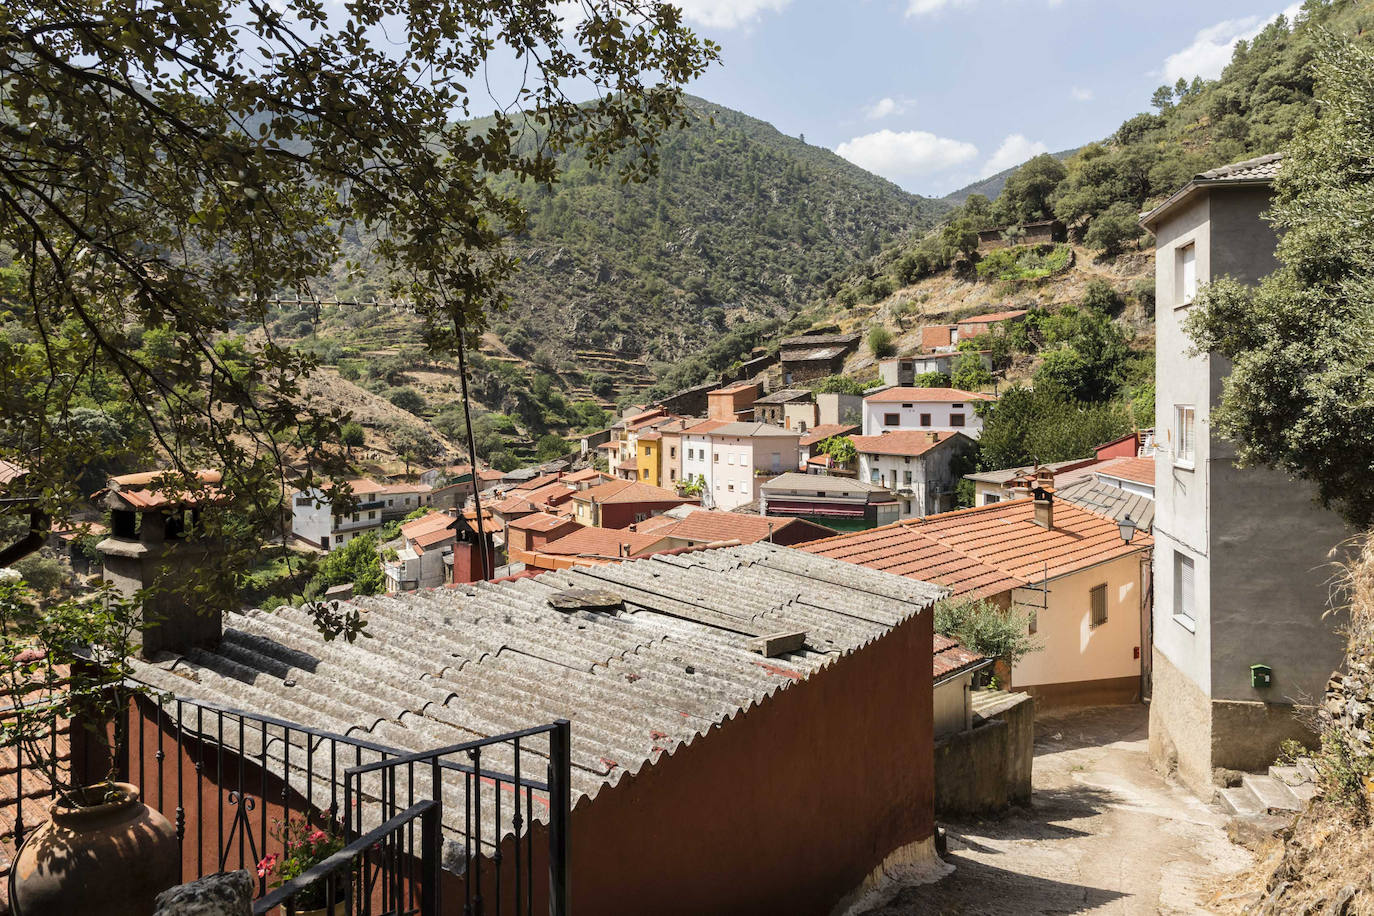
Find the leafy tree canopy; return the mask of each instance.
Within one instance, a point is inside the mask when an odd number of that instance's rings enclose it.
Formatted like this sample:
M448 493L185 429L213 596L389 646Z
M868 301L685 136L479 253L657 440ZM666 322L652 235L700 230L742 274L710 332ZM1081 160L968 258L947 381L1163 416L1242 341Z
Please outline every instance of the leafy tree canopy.
M125 0L20 0L0 16L0 247L12 252L19 282L5 284L6 332L0 336L0 456L22 460L45 507L59 514L84 497L70 468L81 447L66 434L76 408L95 407L135 422L157 459L183 472L199 466L222 467L245 523L204 523L208 534L262 530L275 516L288 449L331 478L334 504L347 504L337 431L346 417L321 413L301 399L300 379L316 366L314 356L277 344L270 333L249 343L224 339L233 328L266 327L271 297L310 289L335 267L345 236L366 238L387 294L414 302L430 350L448 354L475 340L503 299L517 263L504 241L524 228L526 211L515 188L558 181L563 154L579 149L589 170L613 165L624 181L652 177L658 138L688 120L681 89L717 59L718 48L687 30L673 5L639 0L583 0L574 21L561 3L446 0L410 5L361 0L340 8L310 0L170 0L150 6ZM487 62L508 55L523 67L524 81L485 110Z
M1374 522L1374 335L1374 180L1374 56L1365 46L1330 36L1321 47L1317 70L1322 116L1304 125L1291 143L1275 186L1276 197L1269 217L1281 234L1277 254L1282 265L1253 289L1223 278L1202 290L1186 324L1199 350L1225 355L1234 365L1211 417L1219 432L1235 442L1241 463L1274 466L1316 482L1321 498L1362 528Z
M1048 387L1033 390L1014 384L1001 394L998 401L987 414L979 441L981 470L996 470L1092 456L1095 445L1110 441L1130 431L1132 424L1125 408L1116 404L1086 404L1067 397L1062 390Z

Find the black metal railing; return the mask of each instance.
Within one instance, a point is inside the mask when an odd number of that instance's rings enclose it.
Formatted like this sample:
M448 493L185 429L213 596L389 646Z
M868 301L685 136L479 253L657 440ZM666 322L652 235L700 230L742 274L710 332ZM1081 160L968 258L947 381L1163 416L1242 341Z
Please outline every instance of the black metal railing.
M272 889L270 871L258 867L269 854L284 852L279 824L298 817L341 838L347 851L410 812L395 837L350 854L349 896L338 914L427 913L424 900L440 898L437 867L447 842L463 854L447 858L458 864L471 903L466 913L531 913L535 898L547 892L533 873L535 824L548 823L548 897L566 914L567 818L571 800L569 728L566 721L417 754L349 734L308 726L207 701L152 694L134 694L121 721L107 724L127 737L116 774L140 788L143 800L173 822L185 881L218 871L245 869L258 876L259 901L293 899L309 881L324 880L315 868ZM0 747L0 834L10 862L28 833L46 819L53 793L18 746ZM60 723L51 736L72 734L71 764L79 776L104 776L104 770L86 770L82 758L93 756L75 740L86 731ZM503 906L501 894L482 896L484 879L524 888ZM522 814L491 800L496 792L522 801ZM431 830L416 806L426 804L437 826Z
M379 913L440 916L441 812L438 801L426 800L414 804L277 889L258 899L253 906L254 916L263 916L280 907L287 916L291 916L304 908L297 903L310 888L318 889L322 904L310 903L311 909L323 909L328 916L337 916L370 911L375 900ZM419 824L418 850L414 827Z
M443 804L447 832L460 842L465 916L496 914L533 914L540 906L535 892L539 855L546 854L548 889L547 911L553 916L568 914L567 866L568 858L568 824L571 808L571 731L567 719L553 723L491 738L391 758L351 768L345 772L345 819L350 832L357 829L352 801L369 780L378 780L383 815L400 808L403 797L413 802L418 785ZM546 849L535 849L536 800L547 816ZM545 770L545 780L533 778L532 771Z

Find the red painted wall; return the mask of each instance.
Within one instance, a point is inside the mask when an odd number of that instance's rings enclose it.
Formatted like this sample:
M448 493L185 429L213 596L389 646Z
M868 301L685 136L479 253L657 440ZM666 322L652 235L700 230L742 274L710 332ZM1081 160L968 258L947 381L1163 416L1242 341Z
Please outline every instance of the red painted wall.
M1097 460L1103 460L1118 457L1135 457L1138 452L1139 443L1136 434L1132 434L1119 440L1099 446L1095 449Z
M802 683L789 685L703 735L578 803L571 816L569 886L574 913L584 916L627 914L827 914L891 853L933 834L932 614L927 611L901 624L886 636L837 660ZM200 812L187 802L188 837L193 836L196 817L212 818L226 790L237 785L236 772L217 786L211 771L194 776L195 753L177 754L174 740L162 746L169 754L162 767L163 806L175 808L175 764L179 757L191 800L197 781L205 803ZM250 766L245 784L268 799L268 821L301 801ZM533 832L535 912L547 912L547 833L541 825ZM445 873L444 913L462 913L464 879ZM148 761L157 751L155 721L134 741ZM502 893L510 902L514 854L506 840ZM488 896L495 892L493 865L486 859L482 879ZM147 771L141 781L156 792L157 776ZM206 853L219 825L207 824ZM194 867L194 843L187 842L188 871ZM786 670L785 659L758 661Z
M573 912L579 916L703 914L827 914L893 851L933 834L932 613L926 612L812 676L807 682L784 689L697 739L577 804L571 817L569 886ZM542 825L534 832L535 875L546 875L547 835ZM444 890L447 913L465 892L461 880L450 878ZM547 912L546 886L536 880L534 912ZM483 886L494 887L489 863Z

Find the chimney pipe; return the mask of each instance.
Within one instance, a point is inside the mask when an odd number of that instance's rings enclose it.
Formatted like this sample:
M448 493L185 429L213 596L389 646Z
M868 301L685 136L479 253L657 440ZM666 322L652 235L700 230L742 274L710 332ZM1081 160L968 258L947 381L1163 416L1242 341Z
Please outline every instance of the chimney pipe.
M1053 506L1054 496L1052 487L1037 487L1032 491L1033 501L1033 522L1048 530L1053 530Z

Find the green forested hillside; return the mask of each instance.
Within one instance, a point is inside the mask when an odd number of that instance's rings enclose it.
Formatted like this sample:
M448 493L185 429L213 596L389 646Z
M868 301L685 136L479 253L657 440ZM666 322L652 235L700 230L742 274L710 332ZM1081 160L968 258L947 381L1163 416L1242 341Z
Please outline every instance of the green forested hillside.
M510 241L524 263L511 290L511 308L491 321L500 338L519 354L530 356L543 345L575 364L578 349L608 350L628 358L676 359L713 340L731 325L754 319L787 317L801 304L825 295L827 281L850 265L879 251L895 234L930 227L949 205L911 194L802 139L785 136L766 123L700 99L690 99L696 123L669 136L659 151L660 173L645 184L621 184L614 168L594 169L577 153L563 157L560 183L551 188L529 184L513 186L529 213L529 232ZM340 287L339 292L367 297L378 283L374 280Z
M913 244L896 244L852 272L841 289L840 301L875 301L900 286L958 263L970 270L976 258L978 229L1057 217L1068 225L1078 238L1110 257L1143 236L1136 220L1141 211L1209 168L1282 149L1305 119L1316 116L1311 67L1315 44L1323 30L1368 40L1367 30L1374 25L1374 5L1358 0L1307 0L1295 23L1280 17L1251 40L1238 43L1232 60L1219 79L1184 81L1157 89L1149 101L1152 110L1129 118L1111 136L1067 155L1039 155L1007 176L992 201L975 186L953 194L949 199L965 198L939 229Z

